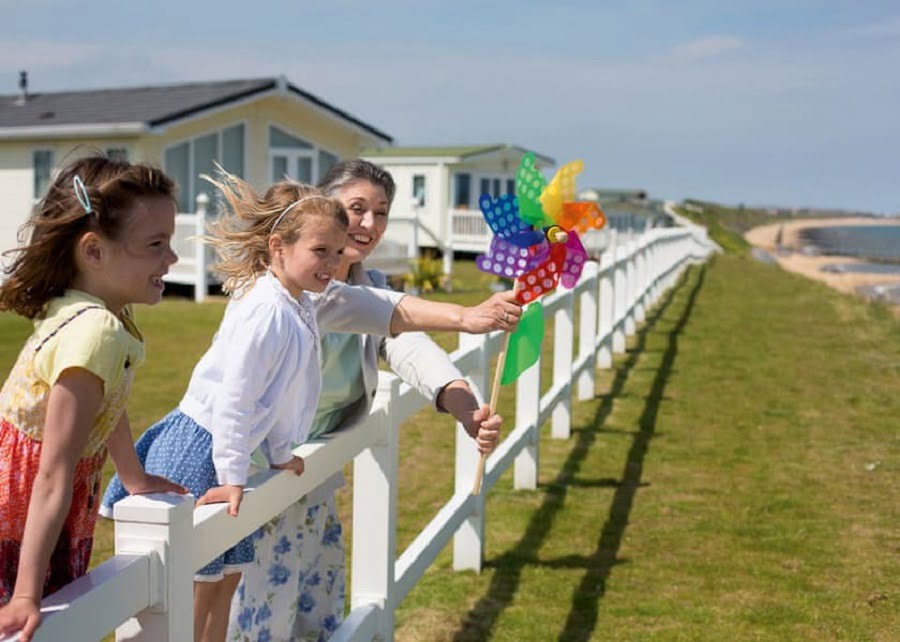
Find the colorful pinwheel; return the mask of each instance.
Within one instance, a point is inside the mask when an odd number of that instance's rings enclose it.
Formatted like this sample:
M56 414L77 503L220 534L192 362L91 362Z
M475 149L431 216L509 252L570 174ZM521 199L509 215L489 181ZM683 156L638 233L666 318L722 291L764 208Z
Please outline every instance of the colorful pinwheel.
M486 221L494 235L487 253L476 258L476 265L481 271L517 280L516 298L523 305L530 304L523 314L516 332L506 337L506 342L498 360L490 402L491 413L495 410L500 386L513 382L539 359L543 335L543 312L539 298L555 289L560 281L569 289L576 285L588 256L579 236L591 229L601 229L607 220L595 202L575 202L575 176L583 170L582 160L574 161L563 166L548 184L536 166L534 154L528 153L522 159L516 175L516 197L505 195L495 199L485 194L480 197L479 204ZM473 495L479 493L485 462L483 455L476 473Z
M482 271L519 280L518 300L525 305L554 290L560 281L567 288L575 287L588 255L578 235L593 229L600 229L606 224L606 218L595 203L575 201L575 176L583 170L583 161L574 161L562 167L549 184L535 165L534 155L530 153L523 156L516 178L517 198L507 194L497 199L482 194L479 204L486 221L494 234L488 253L477 257L476 264Z

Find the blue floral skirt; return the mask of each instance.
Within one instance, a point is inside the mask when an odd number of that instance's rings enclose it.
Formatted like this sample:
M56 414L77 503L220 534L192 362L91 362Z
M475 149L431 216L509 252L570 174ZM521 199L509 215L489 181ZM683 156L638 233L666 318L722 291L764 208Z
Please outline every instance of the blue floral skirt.
M138 440L135 445L138 457L147 472L165 477L186 487L198 499L211 488L219 485L212 458L212 435L188 416L176 409L148 429ZM255 550L252 535L245 538L216 558L196 573L195 581L218 581L226 574L240 572L255 559ZM129 495L116 474L111 480L101 501L100 514L106 517L112 517L112 506Z
M302 640L327 641L342 622L345 599L345 553L341 525L335 509L335 501L333 491L327 498L313 505L303 498L266 525L257 534L256 547L258 555L253 564L246 568L232 600L227 638L228 642L276 642Z

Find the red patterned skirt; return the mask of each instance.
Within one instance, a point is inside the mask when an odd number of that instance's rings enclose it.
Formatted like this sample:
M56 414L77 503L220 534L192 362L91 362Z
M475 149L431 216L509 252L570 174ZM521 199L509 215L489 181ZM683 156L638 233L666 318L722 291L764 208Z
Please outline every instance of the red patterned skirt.
M20 551L32 489L38 470L42 444L21 432L6 420L0 419L0 604L6 603L12 595L18 568ZM80 459L75 466L72 502L55 548L52 553L42 595L49 595L87 572L93 543L93 534L98 513L101 474L106 455L105 447L99 453Z

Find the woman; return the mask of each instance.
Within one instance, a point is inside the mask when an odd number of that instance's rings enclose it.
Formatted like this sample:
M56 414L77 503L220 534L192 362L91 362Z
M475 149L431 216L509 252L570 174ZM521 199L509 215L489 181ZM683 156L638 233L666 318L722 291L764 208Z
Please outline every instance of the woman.
M259 534L256 563L246 571L232 603L228 640L327 640L341 622L344 608L345 556L340 523L335 508L335 491L343 485L342 475L335 476L264 527ZM445 352L423 333L406 333L394 338L333 333L322 336L322 390L310 438L326 434L367 414L377 385L379 353L396 373L433 401L438 412L448 412L464 425L483 453L491 452L497 444L501 419L480 404ZM362 262L377 246L385 231L395 187L391 174L367 161L356 159L334 165L318 187L342 201L349 217L348 240L336 279L352 284L387 287L384 274L363 269Z

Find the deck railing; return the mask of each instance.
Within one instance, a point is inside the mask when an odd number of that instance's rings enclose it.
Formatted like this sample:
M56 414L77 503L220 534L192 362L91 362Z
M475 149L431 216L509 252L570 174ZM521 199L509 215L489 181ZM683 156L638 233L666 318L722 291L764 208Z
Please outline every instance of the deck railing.
M473 443L459 424L456 429L455 491L405 550L396 556L399 449L399 433L403 421L428 403L416 391L392 374L381 373L372 411L364 420L328 437L302 445L294 451L305 459L305 472L299 478L288 472L268 471L252 476L238 517L229 517L223 504L195 508L192 497L162 495L129 497L116 505L115 556L43 602L44 623L34 640L95 641L117 626L117 638L164 642L188 641L193 636L192 581L194 571L287 508L352 460L353 464L353 503L351 611L332 640L393 640L394 611L451 539L454 569L481 569L485 546L485 496L504 472L513 467L515 489L537 488L539 430L550 419L552 437L564 439L570 436L572 396L587 400L594 395L596 369L611 367L614 354L625 351L626 337L633 334L647 312L690 264L704 261L716 248L701 227L652 229L604 253L599 262L588 262L581 280L573 290L558 290L544 300L544 314L554 318L551 387L541 396L540 366L529 369L516 382L516 413L501 444L488 460L480 496L470 495L478 457ZM484 396L489 392L491 359L502 348L502 333L483 336L460 335L460 346L450 357ZM573 355L576 321L579 350ZM581 313L575 319L575 300Z

